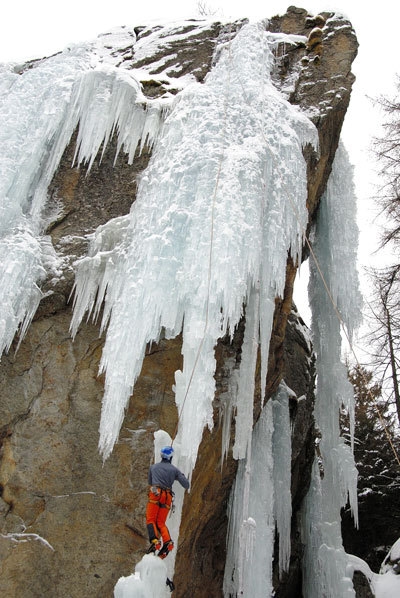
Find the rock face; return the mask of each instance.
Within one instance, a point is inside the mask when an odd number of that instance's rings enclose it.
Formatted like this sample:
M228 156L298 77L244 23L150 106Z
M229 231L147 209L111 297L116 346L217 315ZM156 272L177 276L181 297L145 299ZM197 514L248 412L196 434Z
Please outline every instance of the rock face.
M147 494L147 471L153 454L153 432L161 428L173 432L178 418L173 394L174 372L181 367L181 339L163 340L149 349L128 407L118 443L111 457L103 464L97 449L103 378L97 374L103 343L96 323L83 324L73 342L69 330L71 314L69 299L73 284L73 261L86 251L88 233L113 217L127 213L136 196L136 178L150 159L145 150L130 166L122 153L114 166L113 140L88 174L84 167L71 168L74 142L68 147L49 191L49 213L57 204L58 213L48 230L57 253L64 258L63 276L46 281L43 291L52 291L43 299L33 322L17 352L16 345L1 360L2 399L0 406L0 590L4 596L68 598L111 596L118 577L130 575L147 546L144 516ZM293 34L292 44L277 44L275 82L282 92L312 118L320 134L320 156L305 148L308 170L310 224L329 175L354 79L350 68L358 47L350 23L328 12L313 18L305 10L291 7L284 16L271 19L268 30ZM214 431L205 431L190 491L185 500L176 569L177 589L174 596L222 597L228 498L237 465L230 457L221 465L221 429L218 422L232 367L240 361L242 334L240 326L231 344L227 339L217 345L217 392L214 404ZM297 313L292 310L292 289L297 266L288 262L285 296L276 303L267 388L270 397L283 377L298 396L291 409L293 429L292 485L293 509L291 570L280 580L276 578L276 597L301 597L301 550L297 530L297 513L305 492L313 453L313 374L311 349ZM186 22L181 31L193 32L184 40L165 34L164 43L145 64L155 78L143 86L148 97L177 92L171 84L175 71L191 73L201 82L211 67L217 37L234 35L242 21L228 26L216 23L198 30L197 22ZM125 68L138 68L143 63L133 46L114 50ZM151 34L150 29L139 27L134 30L137 37ZM161 57L168 80L163 82L159 67ZM255 419L259 401L255 396Z

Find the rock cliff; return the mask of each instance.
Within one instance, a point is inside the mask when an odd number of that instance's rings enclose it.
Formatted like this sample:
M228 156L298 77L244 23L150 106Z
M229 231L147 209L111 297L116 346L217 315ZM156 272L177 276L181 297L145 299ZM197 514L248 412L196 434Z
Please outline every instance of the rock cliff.
M74 260L85 253L88 237L97 226L128 212L135 199L137 178L148 162L151 149L147 148L130 164L122 152L114 163L116 139L112 139L89 172L85 166L71 167L75 147L74 140L67 149L48 191L49 235L64 268L59 277L49 276L42 288L45 295L25 338L17 349L16 341L0 363L2 398L0 406L0 590L6 597L86 597L111 596L117 578L129 575L147 547L144 513L147 495L147 471L153 454L153 432L161 428L173 432L178 417L173 394L174 372L181 367L181 339L163 340L149 347L123 423L120 438L110 458L103 464L97 449L101 400L104 382L98 371L103 342L97 323L82 324L74 341L69 333ZM354 80L350 67L357 53L357 42L350 23L331 12L312 17L306 10L290 7L285 15L265 22L269 32L290 34L290 42L276 44L275 86L312 119L319 132L320 152L305 148L308 172L308 205L311 224L328 179ZM179 580L174 596L221 597L227 520L226 507L237 464L230 457L221 465L221 431L219 420L233 364L240 362L242 331L239 327L232 342L226 338L217 345L217 391L214 403L214 431L205 431L190 491L185 500L175 575ZM296 598L301 595L301 550L297 530L297 513L306 489L313 452L314 432L312 414L314 384L311 348L299 314L292 307L292 292L297 266L288 260L284 298L276 301L273 335L271 341L267 393L270 397L283 377L300 400L292 400L293 445L292 470L293 521L291 568L281 581L276 575L276 596ZM173 28L166 25L152 57L142 57L135 54L135 41L153 33L147 26L125 31L125 38L131 34L132 44L112 48L113 61L128 70L145 66L154 78L143 83L144 94L149 98L178 93L173 84L174 76L193 75L200 83L211 68L217 39L233 37L243 22L227 24L189 21ZM21 67L21 77L26 69L35 68L35 62ZM259 402L255 396L255 419Z

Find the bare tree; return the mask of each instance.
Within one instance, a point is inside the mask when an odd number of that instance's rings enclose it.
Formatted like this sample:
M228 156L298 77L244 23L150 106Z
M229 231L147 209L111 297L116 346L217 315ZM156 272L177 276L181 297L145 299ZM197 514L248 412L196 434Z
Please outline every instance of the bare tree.
M203 0L198 0L197 5L197 9L200 16L205 17L209 16L213 16L217 13L218 9L214 9L214 10L210 7L208 3Z
M399 387L400 369L400 218L400 98L390 99L382 97L376 101L385 113L384 132L383 137L374 140L374 150L379 164L382 183L378 196L377 201L385 220L385 224L381 239L382 246L390 245L394 255L393 263L385 268L371 270L371 276L374 294L372 307L373 321L370 337L373 350L373 361L371 365L375 368L376 375L380 375L382 387L388 395L388 400L394 404L396 409L398 420L400 425L400 394ZM398 96L400 96L400 78L397 83Z
M384 112L385 116L385 121L383 125L384 133L382 137L374 139L374 153L381 167L379 172L383 182L378 195L377 200L382 210L382 214L386 217L386 227L382 236L382 244L385 245L392 242L398 250L400 243L400 78L397 79L397 91L398 97L394 99L389 99L381 96L376 102Z
M372 361L371 365L374 369L375 375L379 377L388 399L389 404L394 404L400 425L400 391L399 387L400 367L400 264L383 269L372 271L372 279L374 287L374 301L371 307L373 317L370 335L372 351Z

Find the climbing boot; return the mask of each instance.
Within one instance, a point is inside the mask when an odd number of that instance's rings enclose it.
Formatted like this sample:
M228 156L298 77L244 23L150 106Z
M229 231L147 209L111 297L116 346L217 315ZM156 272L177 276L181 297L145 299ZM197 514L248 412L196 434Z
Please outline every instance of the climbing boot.
M174 547L173 541L172 540L168 540L170 541L165 542L160 550L159 549L158 556L162 559L163 559L167 557L170 551L172 551Z
M156 551L160 550L161 546L161 544L159 540L157 539L153 539L151 542L150 546L147 551L147 554L155 553Z

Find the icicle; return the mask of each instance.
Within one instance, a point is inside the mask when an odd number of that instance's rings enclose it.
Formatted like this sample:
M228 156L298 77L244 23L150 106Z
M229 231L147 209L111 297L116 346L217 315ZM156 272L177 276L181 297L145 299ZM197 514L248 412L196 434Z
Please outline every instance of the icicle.
M238 371L235 370L236 360L232 358L225 361L225 366L228 372L228 387L226 392L220 395L220 411L219 415L220 425L222 425L222 436L221 459L221 469L228 454L230 445L231 433L231 425L237 394L238 380L237 375Z
M141 151L145 143L151 147L160 131L162 111L165 101L154 100L148 103L141 90L141 85L131 73L112 67L102 66L83 75L80 81L76 83L71 101L71 114L70 118L72 122L79 122L79 129L75 157L76 163L87 162L89 170L103 145L102 154L115 131L118 135L117 156L121 148L128 154L128 163L132 163L136 150L140 143Z
M139 143L141 150L145 143L151 147L160 132L163 116L169 101L154 100L146 104L139 82L130 74L110 66L98 65L94 69L88 67L88 50L84 47L47 59L20 75L2 74L7 92L2 99L0 111L0 216L0 303L2 310L0 321L0 354L9 348L16 331L20 328L20 339L22 339L42 297L38 286L46 274L45 239L41 238L44 227L42 214L47 198L47 190L67 145L79 123L76 162L88 161L90 168L102 145L104 150L114 131L118 137L117 153L122 148L128 155L131 163Z
M289 410L289 397L295 394L288 388L286 384L282 382L272 400L273 420L274 424L273 441L273 461L274 465L273 469L275 501L274 502L274 513L279 539L279 575L284 571L288 571L289 567L291 544L291 519L292 513L291 480L291 430Z
M242 347L241 360L238 378L238 388L236 400L236 412L235 443L233 449L233 457L236 459L242 459L246 456L246 452L253 427L253 409L255 382L255 374L258 350L259 346L259 288L252 287L250 291L250 295L246 311L246 325Z
M19 327L21 340L36 310L42 295L38 287L45 275L43 250L41 236L42 230L41 213L46 200L47 187L55 170L48 167L55 144L57 133L62 124L73 81L82 68L82 53L76 52L64 57L55 56L21 75L1 74L7 81L7 92L2 97L0 108L0 274L0 303L1 307L0 326L0 356L4 349L8 350L16 332Z

